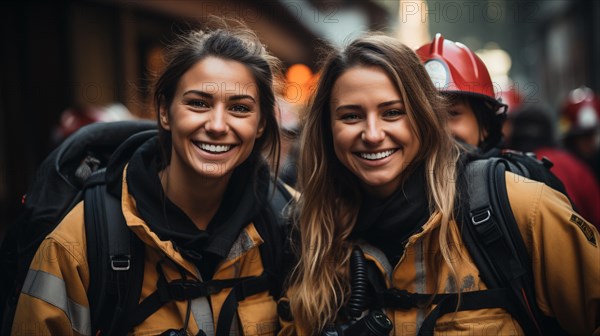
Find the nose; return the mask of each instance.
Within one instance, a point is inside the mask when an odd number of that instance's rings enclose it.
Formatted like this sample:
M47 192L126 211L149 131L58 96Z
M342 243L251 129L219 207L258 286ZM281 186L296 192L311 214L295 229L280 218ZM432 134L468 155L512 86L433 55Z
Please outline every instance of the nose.
M365 128L361 135L361 139L365 142L371 144L375 144L379 143L385 139L385 133L383 129L379 119L375 116L368 116L366 122Z
M225 110L223 106L216 106L209 112L209 118L205 125L205 128L208 133L216 136L228 133L229 127L227 121L227 115Z

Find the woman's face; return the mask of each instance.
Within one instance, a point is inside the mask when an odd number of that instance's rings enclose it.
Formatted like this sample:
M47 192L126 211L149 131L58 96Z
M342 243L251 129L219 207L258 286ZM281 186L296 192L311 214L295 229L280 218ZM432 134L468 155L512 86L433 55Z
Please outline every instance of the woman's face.
M397 88L381 68L373 66L358 66L349 69L340 76L334 84L330 101L333 144L336 156L353 174L357 176L369 193L378 198L383 198L392 194L399 186L402 174L418 153L421 144L411 130L404 103Z
M171 161L171 168L209 178L219 178L230 175L233 170L247 159L252 151L256 139L262 135L264 128L261 122L259 96L254 78L249 70L240 62L212 57L208 57L193 65L181 78L168 112L161 111L161 125L166 129L171 131L173 147Z

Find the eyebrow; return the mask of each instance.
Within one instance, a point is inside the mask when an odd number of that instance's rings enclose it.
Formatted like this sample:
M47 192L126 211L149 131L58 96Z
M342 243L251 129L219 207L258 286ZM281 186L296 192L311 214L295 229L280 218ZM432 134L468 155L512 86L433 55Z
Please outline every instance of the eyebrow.
M198 90L189 90L185 92L184 91L183 96L184 96L188 94L195 94L203 97L209 99L213 99L214 95L213 94ZM233 95L229 96L228 100L231 101L235 101L239 100L248 99L253 100L251 101L256 102L255 98L250 95L240 94L242 95Z
M403 101L399 99L397 100L395 100L382 103L378 105L379 108L397 104L403 104Z
M401 100L392 100L394 101L389 101L378 104L377 107L380 108L385 107L396 104L401 104L404 102ZM359 105L343 105L338 107L334 110L337 112L338 110L347 109L361 109L361 106Z

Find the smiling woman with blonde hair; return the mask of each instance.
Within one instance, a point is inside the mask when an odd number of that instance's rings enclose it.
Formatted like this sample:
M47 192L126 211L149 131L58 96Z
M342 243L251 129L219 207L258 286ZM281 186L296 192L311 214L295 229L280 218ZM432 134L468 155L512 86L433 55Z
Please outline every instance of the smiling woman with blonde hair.
M392 328L395 335L416 334L423 325L448 332L471 330L478 334L491 328L499 334L524 332L516 321L502 308L460 309L460 298L466 293L487 289L462 240L457 222L463 202L461 187L463 162L461 150L446 128L446 106L414 52L393 38L370 33L355 40L342 50L334 50L325 61L316 91L306 115L301 145L298 186L301 191L296 225L298 262L290 279L287 297L280 304L280 314L284 327L280 335L340 335L358 325L368 325L373 333L373 322L359 322L374 316L368 312L386 312L388 320L377 314L382 335ZM570 232L562 245L563 251L545 245L527 245L530 253L547 267L555 269L562 266L554 261L558 253L571 253L572 263L586 265L598 280L599 253L573 227L569 220L572 210L564 197L539 183L514 183L506 177L513 212L525 237L545 240L558 227ZM571 332L590 333L598 322L598 311L583 309L591 302L597 307L600 288L590 275L570 268L573 275L568 280L538 268L535 281L542 289L552 285L553 290L539 292L538 303L547 315L557 317L561 326ZM424 295L408 306L391 305L379 295L391 289ZM430 314L436 306L442 306L433 294L457 294L449 314ZM576 296L566 297L556 289L568 286L573 281L582 286L575 293L593 292L591 300ZM580 313L577 322L570 320L573 310ZM531 221L553 224L535 227Z

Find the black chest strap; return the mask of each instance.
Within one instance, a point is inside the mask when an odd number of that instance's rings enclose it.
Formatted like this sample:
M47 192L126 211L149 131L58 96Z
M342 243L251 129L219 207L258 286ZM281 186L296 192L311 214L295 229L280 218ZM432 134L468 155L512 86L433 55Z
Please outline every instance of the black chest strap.
M500 288L460 293L460 300L458 293L438 294L427 294L411 293L407 291L394 288L390 288L378 294L378 299L384 307L399 310L406 310L416 308L425 308L432 304L435 306L425 319L420 327L418 335L433 335L434 328L437 320L442 316L449 313L463 311L484 309L499 308L505 309L509 314L513 315L517 313L517 306L512 299L510 289L506 288Z
M157 290L132 309L132 312L122 330L128 331L135 326L140 324L157 311L165 304L172 301L185 301L216 294L227 288L232 288L221 308L217 325L216 336L225 335L229 335L230 330L239 302L252 295L269 290L269 280L267 275L244 277L219 280L199 281L180 279L167 282L166 278L162 270L161 263L157 263L157 272L159 275L157 283Z

